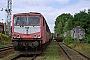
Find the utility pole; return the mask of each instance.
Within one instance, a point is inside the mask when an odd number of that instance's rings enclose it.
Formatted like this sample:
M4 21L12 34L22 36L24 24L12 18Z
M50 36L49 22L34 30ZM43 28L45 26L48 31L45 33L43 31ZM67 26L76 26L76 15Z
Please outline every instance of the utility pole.
M7 14L6 27L6 33L7 35L11 35L11 17L12 5L12 0L8 0L7 3L8 1L7 5L7 9L5 10Z

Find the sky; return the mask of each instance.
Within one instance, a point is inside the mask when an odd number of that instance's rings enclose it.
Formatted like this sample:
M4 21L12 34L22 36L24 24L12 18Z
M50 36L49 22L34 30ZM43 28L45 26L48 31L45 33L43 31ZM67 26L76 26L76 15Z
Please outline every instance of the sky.
M26 13L33 12L38 12L42 14L45 18L49 27L51 32L53 33L54 32L54 28L55 24L54 24L57 17L63 13L70 13L72 15L76 14L74 13L79 13L81 11L85 9L87 10L90 9L90 0L12 0L12 15L18 13L24 13L28 12ZM5 10L7 7L7 0L1 0L0 3L0 22L6 22L6 18L7 14L5 11ZM2 9L3 7L3 11L1 11Z

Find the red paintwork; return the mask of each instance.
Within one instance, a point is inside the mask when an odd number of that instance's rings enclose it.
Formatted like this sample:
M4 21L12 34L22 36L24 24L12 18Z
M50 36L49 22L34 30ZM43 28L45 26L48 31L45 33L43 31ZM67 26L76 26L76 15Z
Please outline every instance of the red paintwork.
M1 23L0 21L0 33L3 33L4 35L4 23Z
M20 35L23 41L24 40L33 40L34 39L33 36L35 34L40 34L41 36L41 38L37 38L37 40L42 40L42 44L43 44L49 41L50 37L49 37L51 34L48 26L42 14L38 13L38 14L31 12L33 13L26 13L14 14L12 22L12 35L16 34L14 35L20 34ZM22 34L18 32L14 32L14 17L16 17L17 16L39 16L40 18L40 29L41 27L40 32L38 32L31 34L27 34L29 35L25 34ZM13 41L17 39L12 38ZM48 33L46 30L47 27ZM26 26L26 25L25 24L25 26Z

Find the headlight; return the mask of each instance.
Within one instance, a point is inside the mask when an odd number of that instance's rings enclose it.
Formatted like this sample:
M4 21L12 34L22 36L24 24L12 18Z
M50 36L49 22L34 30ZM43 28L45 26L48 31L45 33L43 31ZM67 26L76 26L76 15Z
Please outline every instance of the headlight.
M17 38L17 36L15 35L12 36L13 38Z
M38 35L38 38L41 38L41 35Z
M18 35L14 35L11 37L16 38L20 38L20 37L19 33Z
M37 35L35 33L34 38L37 38Z
M20 38L20 35L18 33L17 38Z

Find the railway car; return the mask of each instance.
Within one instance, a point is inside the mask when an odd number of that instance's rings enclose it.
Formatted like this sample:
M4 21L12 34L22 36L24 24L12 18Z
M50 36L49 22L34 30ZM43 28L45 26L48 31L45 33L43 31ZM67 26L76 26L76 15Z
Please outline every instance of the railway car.
M79 39L80 40L84 38L85 36L85 29L81 28L83 27L78 26L74 28L71 30L71 37L74 39Z
M58 42L62 42L63 40L63 38L58 36L59 37L55 37L55 40Z
M35 12L32 12L28 13L21 13L15 14L13 15L12 26L12 43L14 47L15 51L16 51L22 54L27 54L25 53L30 54L40 54L42 50L51 40L49 40L53 37L51 37L51 33L47 23L44 17L41 13Z
M53 38L58 42L62 42L63 40L63 38L58 35L60 34L56 34L56 37Z
M4 23L1 23L0 21L0 33L3 33L4 35Z

